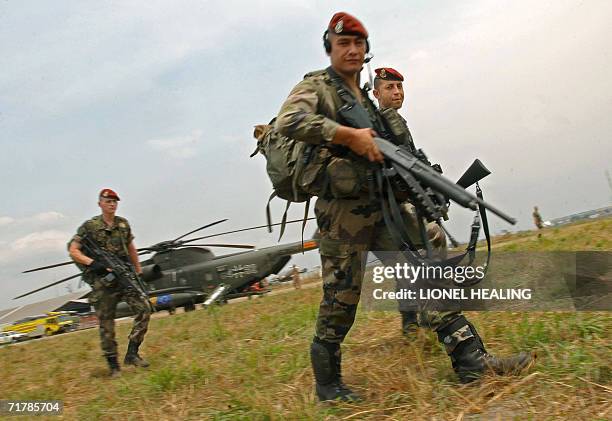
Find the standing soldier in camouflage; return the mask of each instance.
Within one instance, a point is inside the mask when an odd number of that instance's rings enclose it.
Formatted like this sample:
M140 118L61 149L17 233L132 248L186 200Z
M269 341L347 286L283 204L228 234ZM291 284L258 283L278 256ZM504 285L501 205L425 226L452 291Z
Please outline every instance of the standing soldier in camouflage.
M406 126L407 133L410 133L405 119L399 114L399 110L403 104L405 96L403 86L404 77L401 73L390 67L375 69L374 87L373 93L378 102L380 110L392 109L398 112L399 118ZM447 255L447 246L446 237L441 227L436 222L430 222L426 226L428 238L433 248L433 256L441 259L445 259ZM401 316L402 333L407 337L411 337L416 332L418 325L418 321L417 312L408 308L409 300L399 300L399 309ZM405 221L408 225L416 227L418 222L414 210L414 206L406 202L403 207ZM427 318L427 314L423 312L418 316L422 319L421 323L426 322ZM398 282L398 289L407 287Z
M292 280L293 285L295 289L301 289L301 279L299 269L297 265L293 265L292 268L291 274Z
M319 197L314 208L321 237L319 249L322 263L323 294L310 353L316 384L316 394L320 400L355 400L360 398L342 382L340 345L352 326L360 296L363 273L361 253L373 250L397 250L382 218L380 197L371 198L368 184L363 185L372 163L383 162L383 156L373 140L373 129L351 127L342 120L340 111L347 93L353 96L355 104L363 106L373 123L379 118L379 113L359 85L359 75L369 48L368 34L361 22L351 15L341 12L333 16L324 35L324 47L332 62L329 68L309 73L295 86L282 106L276 121L276 129L282 135L317 146L312 159L305 170L304 177L313 183L301 183ZM465 382L476 380L488 367L498 373L517 371L526 366L531 357L523 353L508 359L497 358L487 353L474 327L458 312L437 314L430 323L445 347L461 380ZM317 180L328 180L328 186L322 187ZM325 175L321 177L316 166L320 166ZM419 245L419 236L415 236L415 244Z
M543 228L543 223L542 218L540 214L537 206L534 206L534 209L532 214L535 226L539 229L537 230L539 230Z
M118 285L116 281L109 284L103 277L108 274L110 270L81 251L81 239L87 235L103 249L116 255L126 261L131 261L138 276L142 273L137 251L133 241L134 237L126 219L115 215L119 198L117 194L111 189L104 189L100 192L98 204L103 213L92 218L81 225L69 245L69 253L71 257L83 272L83 279L93 288L88 300L94 306L99 322L99 330L102 350L111 370L111 377L120 377L120 368L117 358L117 343L115 339L115 314L117 305L122 299L128 304L135 315L133 327L129 337L129 343L123 364L141 367L146 367L150 364L138 355L138 350L147 331L150 318L150 305L144 298L134 291L128 291Z

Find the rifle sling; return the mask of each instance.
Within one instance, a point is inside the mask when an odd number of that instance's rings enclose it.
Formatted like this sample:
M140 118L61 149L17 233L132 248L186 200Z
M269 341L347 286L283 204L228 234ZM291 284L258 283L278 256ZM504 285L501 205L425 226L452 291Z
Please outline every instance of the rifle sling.
M489 266L491 254L491 242L488 221L486 212L486 208L483 205L479 204L479 209L481 217L483 230L484 232L487 244L487 257L484 269L485 275ZM481 189L477 181L476 186L476 195L483 201L483 195Z
M386 227L394 243L398 246L398 250L413 264L418 266L425 263L413 244L408 237L406 238L401 238L400 230L397 227L397 225L391 216L388 208L388 204L385 200L381 200L381 209ZM378 190L383 191L383 175L381 169L377 169L375 173Z

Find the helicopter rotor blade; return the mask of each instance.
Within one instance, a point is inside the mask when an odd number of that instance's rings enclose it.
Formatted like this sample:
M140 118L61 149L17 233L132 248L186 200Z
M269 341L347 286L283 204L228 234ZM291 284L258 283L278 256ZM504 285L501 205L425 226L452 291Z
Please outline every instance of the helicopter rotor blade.
M214 244L209 243L205 244L189 244L178 246L182 248L191 246L200 247L220 247L229 248L250 249L255 249L256 247L252 245L238 244Z
M67 265L75 263L72 261L66 261L68 262L64 262L50 265L26 270L21 273L29 273L42 270L58 267Z
M256 229L267 228L268 226L267 224L263 225L252 227L236 230L224 232L196 238L185 240L181 243L186 244L195 241L209 238L228 234L247 231ZM295 223L305 221L302 219L298 219L296 220L286 221L285 224ZM270 226L277 226L282 224L282 222L280 223L271 224ZM307 221L315 219L314 216L306 219Z
M189 235L204 229L218 224L226 221L229 219L225 219L219 220L209 224L203 226L189 232L180 236L173 240L171 242L175 242Z
M13 298L15 300L32 294L48 288L64 282L75 278L81 275L81 273L77 273L77 274L67 277L44 286Z

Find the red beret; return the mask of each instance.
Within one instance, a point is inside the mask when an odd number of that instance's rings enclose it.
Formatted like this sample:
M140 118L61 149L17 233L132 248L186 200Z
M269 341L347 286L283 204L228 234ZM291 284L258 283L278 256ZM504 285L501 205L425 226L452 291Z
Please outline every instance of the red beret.
M404 77L396 70L392 68L386 67L388 68L379 68L375 69L376 77L382 80L391 81L404 81Z
M114 199L118 201L120 200L116 192L111 189L106 188L102 190L101 189L99 196L99 198L105 198Z
M343 12L339 12L334 14L328 26L328 31L335 34L340 35L357 35L368 39L368 33L364 26L358 19L351 15L347 13Z

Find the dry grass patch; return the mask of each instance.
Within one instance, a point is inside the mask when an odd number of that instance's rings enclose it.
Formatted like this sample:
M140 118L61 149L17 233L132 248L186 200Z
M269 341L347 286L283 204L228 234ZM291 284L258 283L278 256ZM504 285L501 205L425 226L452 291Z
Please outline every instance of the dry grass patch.
M609 313L469 313L468 317L478 328L490 352L502 355L524 349L537 351L539 359L530 372L518 377L487 377L473 385L459 385L447 357L432 332L421 330L410 340L401 337L399 315L393 312L359 312L357 320L343 347L343 369L346 382L367 399L361 404L322 405L316 402L308 353L320 297L319 287L306 289L153 320L142 351L152 364L149 369L124 369L122 379L110 380L100 354L97 331L92 330L0 349L2 399L63 399L65 406L64 419L102 420L201 419L221 420L350 419L356 420L407 419L439 420L506 419L611 419L612 373L610 369L612 319ZM120 323L117 328L121 349L126 346L130 323ZM585 227L598 233L605 228L610 239L610 221L596 221L599 225ZM571 236L574 228L569 231L558 235Z

